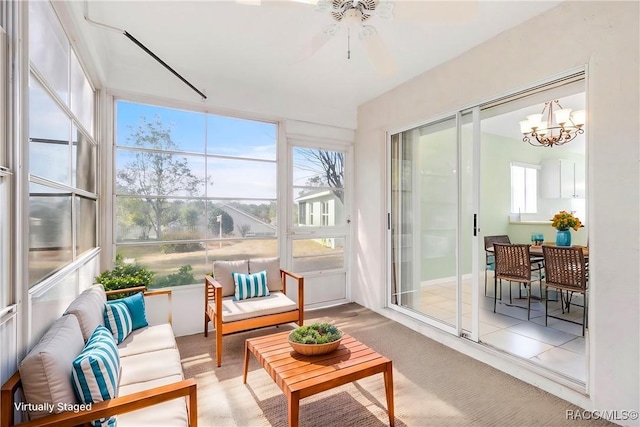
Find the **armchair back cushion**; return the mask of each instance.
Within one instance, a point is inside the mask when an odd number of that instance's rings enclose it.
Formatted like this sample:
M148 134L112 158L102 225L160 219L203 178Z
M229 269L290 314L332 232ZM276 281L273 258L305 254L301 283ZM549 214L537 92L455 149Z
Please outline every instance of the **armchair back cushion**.
M64 314L73 314L78 320L85 343L86 343L98 326L105 326L104 321L104 311L106 300L106 295L102 284L95 284L83 292L69 305Z
M280 259L276 257L273 258L253 259L249 260L249 273L254 274L266 270L267 272L267 285L270 291L283 291L283 286L280 273Z
M35 405L46 403L52 404L54 412L59 412L56 404L61 403L76 404L77 399L70 380L72 371L72 363L78 354L82 351L85 344L79 323L76 317L72 315L65 315L56 320L46 333L19 365L19 370L26 401ZM47 411L33 411L29 410L30 419L40 418L51 414Z
M235 284L232 275L234 273L249 274L249 264L248 260L238 260L234 261L215 261L213 267L214 277L222 287L222 293L223 297L228 296L233 296L235 293Z

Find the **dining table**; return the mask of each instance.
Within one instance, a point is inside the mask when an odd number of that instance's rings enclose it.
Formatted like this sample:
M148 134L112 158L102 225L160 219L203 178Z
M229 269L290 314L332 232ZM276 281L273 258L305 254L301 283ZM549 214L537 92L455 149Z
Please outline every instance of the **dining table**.
M533 258L533 256L538 257L543 256L543 254L542 245L531 245L530 248L530 254ZM587 246L577 245L572 245L571 247L577 248L581 248L584 256L587 258L589 257L589 250ZM545 246L555 246L555 243L544 243Z

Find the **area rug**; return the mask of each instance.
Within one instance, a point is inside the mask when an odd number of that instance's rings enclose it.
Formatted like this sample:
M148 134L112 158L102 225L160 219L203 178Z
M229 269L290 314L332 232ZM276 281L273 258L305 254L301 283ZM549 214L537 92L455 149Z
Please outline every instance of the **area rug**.
M603 420L569 421L566 411L580 411L578 407L436 342L408 328L354 303L305 313L305 323L328 321L393 361L394 374L395 426L553 426L576 425L613 425ZM250 357L247 385L242 383L244 341L249 338L293 329L293 325L265 328L224 337L222 367L215 367L215 334L210 332L208 339L201 334L177 338L185 376L196 379L198 387L199 427L239 426L244 427L287 426L287 403L283 394L254 358ZM301 400L299 421L301 427L356 426L387 426L389 422L386 410L385 392L382 374L378 374Z

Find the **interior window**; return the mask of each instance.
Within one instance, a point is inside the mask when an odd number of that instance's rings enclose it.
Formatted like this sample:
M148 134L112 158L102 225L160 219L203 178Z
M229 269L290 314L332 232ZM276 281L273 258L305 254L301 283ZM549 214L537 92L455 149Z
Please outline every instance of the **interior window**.
M537 179L538 165L528 165L511 163L511 213L537 213Z

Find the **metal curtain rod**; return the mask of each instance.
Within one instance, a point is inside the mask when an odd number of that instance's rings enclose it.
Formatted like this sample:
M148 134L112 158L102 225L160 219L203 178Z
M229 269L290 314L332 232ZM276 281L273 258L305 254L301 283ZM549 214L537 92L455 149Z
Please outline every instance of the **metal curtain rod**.
M208 98L203 92L199 90L165 62L127 31L119 28L94 21L88 17L88 1L84 0L84 17L86 21L94 25L110 30L119 32L126 36L130 40L153 58L197 93L204 99Z

